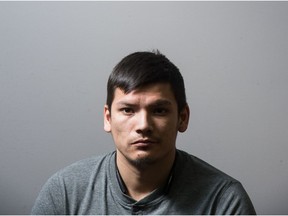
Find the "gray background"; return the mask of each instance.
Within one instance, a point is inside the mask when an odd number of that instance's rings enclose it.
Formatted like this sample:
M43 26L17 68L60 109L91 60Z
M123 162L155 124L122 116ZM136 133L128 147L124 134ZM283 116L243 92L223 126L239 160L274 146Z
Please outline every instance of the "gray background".
M251 197L258 214L288 214L288 99L287 95L288 67L288 2L73 2L0 2L0 184L0 214L28 214L41 187L50 175L68 164L87 157L112 151L114 147L111 137L103 131L103 107L106 95L106 81L114 65L124 56L137 50L151 50L157 48L179 67L186 81L188 99L191 109L191 123L187 132L179 135L178 147L198 156L241 181Z

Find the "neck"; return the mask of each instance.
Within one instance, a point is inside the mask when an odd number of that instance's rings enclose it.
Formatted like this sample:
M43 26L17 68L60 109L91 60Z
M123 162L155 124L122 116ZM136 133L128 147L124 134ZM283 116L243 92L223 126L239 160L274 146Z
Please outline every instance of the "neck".
M124 183L127 189L127 194L137 201L145 197L153 191L158 188L164 185L168 179L171 170L175 159L175 149L174 151L158 161L156 161L153 163L142 165L129 162L118 150L117 152L116 161L119 172Z

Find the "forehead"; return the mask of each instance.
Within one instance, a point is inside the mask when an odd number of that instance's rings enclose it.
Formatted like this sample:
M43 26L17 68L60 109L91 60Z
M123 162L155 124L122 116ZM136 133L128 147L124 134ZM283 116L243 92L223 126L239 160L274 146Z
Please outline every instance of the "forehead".
M128 93L125 93L122 89L118 88L115 89L113 103L129 102L133 103L142 102L152 103L155 101L160 100L164 100L168 101L172 104L176 104L176 100L173 92L169 83L158 83L156 84L152 84L142 87L136 89Z

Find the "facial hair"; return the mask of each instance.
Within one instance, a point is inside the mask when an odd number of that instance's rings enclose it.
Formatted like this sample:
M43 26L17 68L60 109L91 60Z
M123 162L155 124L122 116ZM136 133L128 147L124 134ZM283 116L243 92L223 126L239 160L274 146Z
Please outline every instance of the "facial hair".
M144 170L148 168L156 162L155 159L154 159L150 157L146 157L134 159L132 159L124 155L124 156L128 162L138 169L140 170Z

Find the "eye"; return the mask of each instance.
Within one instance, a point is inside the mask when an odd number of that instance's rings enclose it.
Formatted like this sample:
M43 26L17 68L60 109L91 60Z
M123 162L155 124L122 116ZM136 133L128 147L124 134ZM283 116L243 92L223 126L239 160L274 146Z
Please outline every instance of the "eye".
M134 110L132 108L124 107L126 108L121 108L120 110L123 114L128 115L130 115L134 113Z
M154 114L158 115L163 116L167 114L169 110L166 108L158 107L160 108L155 108L153 111Z

